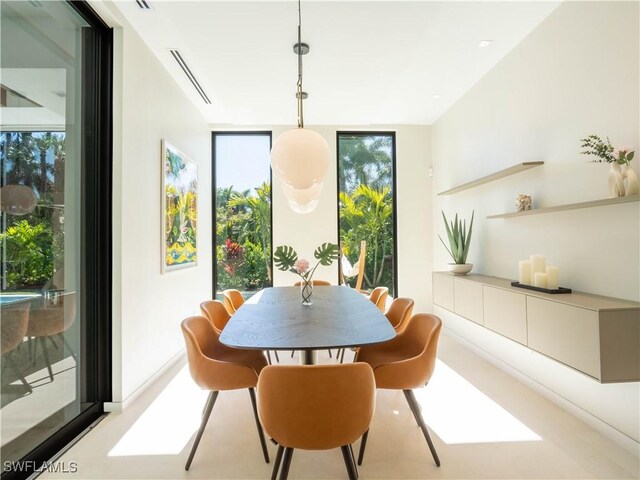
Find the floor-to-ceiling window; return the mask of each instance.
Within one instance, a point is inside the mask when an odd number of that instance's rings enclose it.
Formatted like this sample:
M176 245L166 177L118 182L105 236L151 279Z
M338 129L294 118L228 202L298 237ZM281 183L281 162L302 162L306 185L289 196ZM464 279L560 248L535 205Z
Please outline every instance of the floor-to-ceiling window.
M214 253L213 258L214 292L217 297L226 289L238 289L247 297L257 290L272 285L272 248L271 173L270 164L271 132L213 132L213 209L215 217Z
M3 478L26 476L42 466L37 461L44 459L85 424L99 414L108 391L108 343L110 287L110 57L111 33L84 4L74 6L65 1L1 1L0 113L0 319L1 323L0 434Z
M350 285L355 286L357 269L348 272L348 266L354 266L359 257L362 241L366 242L366 251L364 275L362 289L369 290L382 285L388 287L391 295L397 296L395 188L395 134L391 132L337 132L338 155L337 171L338 185L338 206L339 238L343 254L349 262L341 265L341 274Z

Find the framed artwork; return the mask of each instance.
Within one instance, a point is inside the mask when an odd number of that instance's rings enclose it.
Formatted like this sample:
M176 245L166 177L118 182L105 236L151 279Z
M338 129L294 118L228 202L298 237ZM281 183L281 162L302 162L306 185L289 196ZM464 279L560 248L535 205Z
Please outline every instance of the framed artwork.
M197 265L197 166L182 153L164 140L162 140L162 208L163 212L162 229L163 238L162 259L162 272L165 272Z

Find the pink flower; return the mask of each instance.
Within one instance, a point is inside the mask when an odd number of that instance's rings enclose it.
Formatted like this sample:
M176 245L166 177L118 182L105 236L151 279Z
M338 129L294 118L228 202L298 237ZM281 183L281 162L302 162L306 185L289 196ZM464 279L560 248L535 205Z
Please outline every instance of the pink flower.
M299 259L294 263L294 268L299 275L304 275L309 269L309 263L307 260L303 259Z

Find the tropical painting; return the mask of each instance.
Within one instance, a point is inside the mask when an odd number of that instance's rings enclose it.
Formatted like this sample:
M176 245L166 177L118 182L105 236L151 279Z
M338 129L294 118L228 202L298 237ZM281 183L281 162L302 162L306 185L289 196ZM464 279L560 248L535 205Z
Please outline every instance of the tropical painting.
M162 144L163 160L163 260L163 272L197 265L197 245L196 241L197 227L197 166L178 150L163 140Z

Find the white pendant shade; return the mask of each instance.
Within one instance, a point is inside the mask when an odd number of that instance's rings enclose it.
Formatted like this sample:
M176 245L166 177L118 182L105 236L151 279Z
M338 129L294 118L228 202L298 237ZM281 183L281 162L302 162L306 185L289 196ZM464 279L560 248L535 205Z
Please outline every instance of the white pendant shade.
M319 203L318 198L306 204L299 204L290 200L288 202L291 209L295 212L301 214L307 214L312 212L316 208Z
M34 192L29 186L10 184L0 188L0 202L2 209L11 215L25 215L30 213L35 209L37 202Z
M295 189L306 190L322 182L327 175L330 157L330 150L324 138L317 132L303 128L296 128L284 132L275 140L271 153L271 161L272 167L281 182Z
M280 184L286 199L300 205L305 205L315 200L318 200L323 190L323 181L307 189L302 190L293 188L286 184L281 182Z

